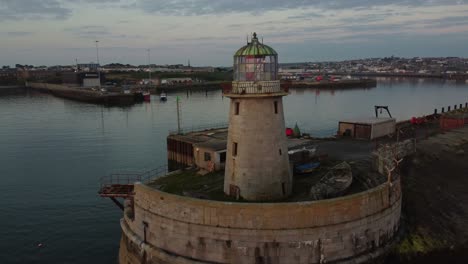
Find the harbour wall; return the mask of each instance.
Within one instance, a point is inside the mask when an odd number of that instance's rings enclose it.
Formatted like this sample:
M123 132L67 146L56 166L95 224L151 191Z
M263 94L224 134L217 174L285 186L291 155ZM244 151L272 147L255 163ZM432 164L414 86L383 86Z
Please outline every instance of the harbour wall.
M363 88L372 88L377 86L377 81L374 79L364 79L362 80L347 80L336 82L326 82L328 81L316 82L294 81L290 82L290 88L306 88L329 89L340 89Z
M377 83L375 79L364 79L362 80L344 80L337 82L331 82L325 81L319 82L297 81L282 82L282 84L288 84L290 88L305 88L328 89L341 89L364 88L369 88L376 87ZM206 83L187 85L176 85L164 86L152 87L148 90L153 94L158 94L164 91L164 92L187 91L185 92L200 91L206 91L217 90L222 89L223 84L231 84L231 82L210 82ZM147 86L135 86L134 89L147 89Z
M235 203L197 199L165 193L142 184L136 184L134 202L128 203L125 209L124 217L121 221L122 235L119 259L121 263L323 263L360 263L382 254L391 243L399 228L401 205L401 195L400 180L395 180L392 184L386 183L362 193L333 199L316 201L291 203Z
M64 85L45 83L27 83L26 86L39 91L46 92L50 93L58 97L79 101L83 102L99 104L114 105L127 105L135 103L134 95L130 94L108 93L102 93L98 91L95 91L81 88L71 87Z
M9 95L23 93L26 91L26 87L24 86L0 86L0 96L3 95Z

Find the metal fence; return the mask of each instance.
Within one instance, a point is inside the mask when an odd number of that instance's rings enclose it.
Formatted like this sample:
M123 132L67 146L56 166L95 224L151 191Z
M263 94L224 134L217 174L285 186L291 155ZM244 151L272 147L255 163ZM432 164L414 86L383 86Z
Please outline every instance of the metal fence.
M100 178L100 185L101 189L114 185L132 185L136 182L146 183L168 174L169 170L167 165L163 165L154 169L140 173L114 173Z
M189 127L184 127L179 130L170 130L169 133L171 135L175 135L179 134L180 135L194 132L198 132L215 129L228 128L229 123L227 122L219 122L221 123L217 123L211 124L201 125Z

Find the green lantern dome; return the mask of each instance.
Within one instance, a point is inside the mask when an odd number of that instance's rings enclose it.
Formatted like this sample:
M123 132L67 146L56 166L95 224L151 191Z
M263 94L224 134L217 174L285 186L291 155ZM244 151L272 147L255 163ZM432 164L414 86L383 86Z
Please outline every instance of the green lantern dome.
M256 33L253 33L253 38L252 36L251 42L239 49L234 55L235 56L260 56L277 55L277 52L272 48L267 45L262 44L258 41Z

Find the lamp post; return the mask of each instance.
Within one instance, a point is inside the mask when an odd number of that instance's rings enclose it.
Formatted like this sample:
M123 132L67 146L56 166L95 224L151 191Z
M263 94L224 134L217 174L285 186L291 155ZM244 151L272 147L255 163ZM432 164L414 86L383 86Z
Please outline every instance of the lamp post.
M96 49L97 65L98 63L97 68L98 76L99 84L99 88L101 88L101 76L100 71L99 67L100 69L99 54L99 47L98 45L99 41L97 40L95 41L96 45Z
M150 56L150 49L147 49L148 59L148 71L149 80L148 82L150 87L151 85L151 71Z

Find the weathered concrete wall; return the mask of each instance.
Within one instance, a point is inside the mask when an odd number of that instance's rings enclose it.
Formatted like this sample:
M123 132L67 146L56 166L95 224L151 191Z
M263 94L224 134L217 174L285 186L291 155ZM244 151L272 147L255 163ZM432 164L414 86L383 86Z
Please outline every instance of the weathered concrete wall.
M215 151L199 147L194 149L194 158L195 164L198 168L202 168L208 171L213 171L214 169L214 165L216 157L216 153ZM209 154L211 158L209 161L205 161L205 153L209 153ZM211 170L211 167L213 167L213 170Z
M218 171L224 169L224 164L225 163L221 164L220 159L220 154L223 152L227 152L225 151L215 151L213 150L200 147L195 147L194 150L194 159L195 165L199 168L201 168L207 171ZM208 161L205 160L205 153L209 153L211 159Z
M281 199L289 195L292 189L292 175L290 171L284 121L282 96L264 96L259 98L255 97L243 98L232 97L229 116L229 124L226 165L224 184L224 190L226 194L230 194L233 187L239 190L239 195L248 200L276 200ZM233 154L235 142L237 146L237 154ZM235 114L237 102L239 105L239 113ZM275 111L275 101L277 106Z
M65 89L69 88L68 86L64 85L55 84L45 83L33 83L29 82L25 84L27 85L25 86L35 89L45 90L56 89Z
M338 135L343 136L343 135L346 131L348 128L351 132L351 135L349 136L353 137L355 136L354 133L354 124L341 122L339 124Z
M135 99L133 94L108 93L104 94L100 92L91 90L81 89L77 87L69 87L65 85L61 85L45 83L27 83L26 86L35 89L49 92L54 95L60 97L73 100L84 102L100 104L115 105L127 105L135 103Z
M377 138L383 137L384 136L391 135L395 133L396 121L395 119L385 122L372 125L371 136L371 140Z
M374 253L386 245L391 241L398 229L401 209L400 181L395 181L392 185L384 184L366 192L334 199L310 202L286 203L234 203L194 199L165 193L140 184L135 185L134 214L126 213L121 223L123 232L120 253L120 263L319 263L337 261L366 260ZM126 212L133 209L127 206ZM132 220L128 215L135 215Z

